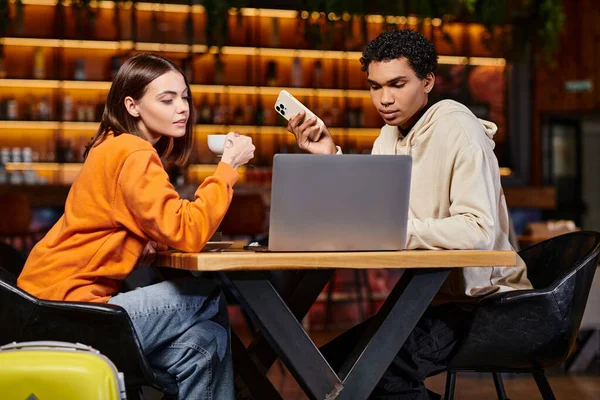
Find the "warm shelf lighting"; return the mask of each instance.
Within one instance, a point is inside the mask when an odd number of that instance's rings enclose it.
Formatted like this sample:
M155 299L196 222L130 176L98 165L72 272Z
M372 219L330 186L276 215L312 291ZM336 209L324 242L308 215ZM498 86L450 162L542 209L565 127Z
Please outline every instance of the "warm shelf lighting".
M142 2L135 2L136 9L143 11L154 11L154 10L167 12L180 13L186 13L190 11L190 6L181 4L165 4ZM52 6L52 7L56 6L56 0L22 0L24 5ZM101 1L92 1L90 5L94 8L113 9L116 4L112 1L103 0ZM204 13L205 11L204 7L200 5L192 5L191 9L193 13ZM121 7L127 9L131 8L132 4L131 2L121 3ZM66 6L71 6L71 1L67 0L62 3ZM15 0L11 0L12 3L15 3Z
M100 124L100 122L63 122L62 121L61 126L63 130L76 130L95 131L97 130Z
M52 162L20 163L9 162L5 166L6 171L10 172L15 171L46 171L57 172L61 171L66 172L79 172L84 164L80 163L64 163L64 164ZM193 175L209 176L215 173L217 165L209 164L192 164L188 166L188 173L195 174ZM504 167L500 169L501 176L509 176L512 172L510 168ZM238 172L242 174L246 171L246 167L239 167Z
M193 46L181 44L155 43L144 42L134 43L135 50L147 52L164 52L185 53L189 53Z
M107 41L85 40L70 40L54 39L32 38L22 38L6 37L4 38L0 38L0 43L9 46L26 46L58 48L91 49L120 50L127 50L131 49L131 41Z
M62 41L58 39L41 39L19 38L5 37L0 39L0 44L10 46L29 46L52 47L61 47Z
M469 60L469 64L471 65L482 66L505 66L507 61L503 58L494 58L474 57L470 57Z
M23 46L72 48L118 50L134 50L153 52L189 53L191 49L193 53L206 53L217 54L219 50L217 46L195 45L190 46L182 44L156 43L123 41L66 40L30 38L0 38L0 43L4 45ZM359 60L363 53L354 51L338 51L295 49L248 47L235 46L222 46L220 52L225 55L235 55L277 57L293 57L327 59L340 59ZM493 66L505 66L507 61L503 58L481 57L449 56L440 55L437 63L446 64Z
M385 20L383 16L381 15L368 15L366 18L367 22L372 23L376 23L380 24L384 22Z
M328 59L344 59L348 57L349 52L336 51L314 50L308 50L304 49L300 50L289 49L269 48L257 48L257 52L254 54L257 54L268 57L298 57L305 58Z
M48 89L58 89L60 86L60 81L56 80L49 80L9 79L0 79L0 87L5 88L25 88Z
M16 88L39 89L68 89L91 90L107 90L110 88L111 82L97 81L71 81L49 80L23 79L0 79L0 88Z
M503 176L508 176L512 175L512 171L511 168L505 167L500 167L500 175Z
M49 171L56 172L60 171L69 172L79 172L83 164L81 163L64 163L64 164L49 162L27 163L20 163L10 162L5 165L6 171Z
M255 16L259 17L280 18L297 18L298 14L298 11L291 10L269 9L245 8L241 8L240 11L243 16Z
M48 121L0 121L0 130L6 129L19 130L53 130L96 131L99 126L99 122L70 122ZM263 134L267 135L288 133L284 126L265 126L243 125L222 125L200 124L195 126L195 132L198 134L212 134L221 132L224 133L232 131L236 131L245 134ZM335 135L368 136L377 136L381 130L374 128L331 128L330 132Z
M112 82L100 81L62 81L62 88L66 89L75 90L109 90Z
M330 134L338 136L349 136L353 137L360 136L377 137L380 133L380 128L330 128Z
M87 49L100 49L111 50L128 49L125 42L115 41L108 41L86 40L63 40L60 47L67 48L80 49L78 48Z
M25 130L56 130L60 128L60 122L52 121L0 121L0 129Z

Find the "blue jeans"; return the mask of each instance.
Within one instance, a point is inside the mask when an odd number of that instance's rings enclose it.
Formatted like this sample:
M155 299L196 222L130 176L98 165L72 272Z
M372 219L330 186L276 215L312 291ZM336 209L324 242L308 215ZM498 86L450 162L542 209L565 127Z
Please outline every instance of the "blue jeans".
M234 398L233 376L230 343L228 313L225 299L217 286L211 281L190 277L189 278L163 282L116 295L108 302L123 307L129 314L148 361L159 380L166 387L178 386L178 399L193 400L228 400Z

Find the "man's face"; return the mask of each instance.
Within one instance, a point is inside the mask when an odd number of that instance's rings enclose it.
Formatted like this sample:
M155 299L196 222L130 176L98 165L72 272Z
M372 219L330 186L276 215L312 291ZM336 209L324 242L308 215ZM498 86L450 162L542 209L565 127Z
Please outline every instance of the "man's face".
M388 125L406 127L413 123L412 117L427 104L428 94L433 87L435 76L431 73L424 79L419 79L409 64L407 59L403 57L389 61L371 62L368 67L367 78L370 88L370 92L373 103L384 120Z

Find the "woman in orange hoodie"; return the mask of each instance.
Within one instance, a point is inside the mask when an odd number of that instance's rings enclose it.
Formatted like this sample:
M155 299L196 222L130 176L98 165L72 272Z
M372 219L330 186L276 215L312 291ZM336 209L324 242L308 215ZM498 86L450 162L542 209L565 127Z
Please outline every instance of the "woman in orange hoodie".
M121 283L140 262L145 263L157 248L169 246L182 251L199 252L214 233L228 209L238 175L236 169L254 157L254 146L250 138L234 133L228 134L223 155L214 175L206 179L196 192L194 201L183 200L173 188L162 165L160 157L179 163L185 163L191 150L194 123L191 90L180 69L170 61L154 55L136 55L123 64L111 85L100 127L87 148L85 162L67 197L64 214L43 239L34 247L18 280L18 287L44 300L107 302L122 306L130 316L149 362L165 386L177 385L180 399L233 399L233 383L229 341L229 328L226 304L218 288L210 282L194 278L164 282L120 294Z

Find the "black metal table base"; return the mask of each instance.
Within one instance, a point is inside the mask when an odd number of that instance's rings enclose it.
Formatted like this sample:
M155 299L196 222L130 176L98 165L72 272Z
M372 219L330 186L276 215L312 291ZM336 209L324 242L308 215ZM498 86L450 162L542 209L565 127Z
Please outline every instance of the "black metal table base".
M379 311L372 319L366 332L349 355L340 371L334 371L304 330L300 322L325 286L333 271L327 270L305 271L301 274L291 271L294 283L281 286L281 282L273 283L268 271L225 273L224 278L236 289L238 298L262 334L247 349L234 337L234 353L246 353L234 355L234 368L243 369L240 374L253 382L247 386L255 399L267 400L281 398L265 376L276 357L280 357L309 398L322 400L367 399L375 386L431 302L433 298L449 274L450 269L406 269ZM281 295L274 286L287 289Z

